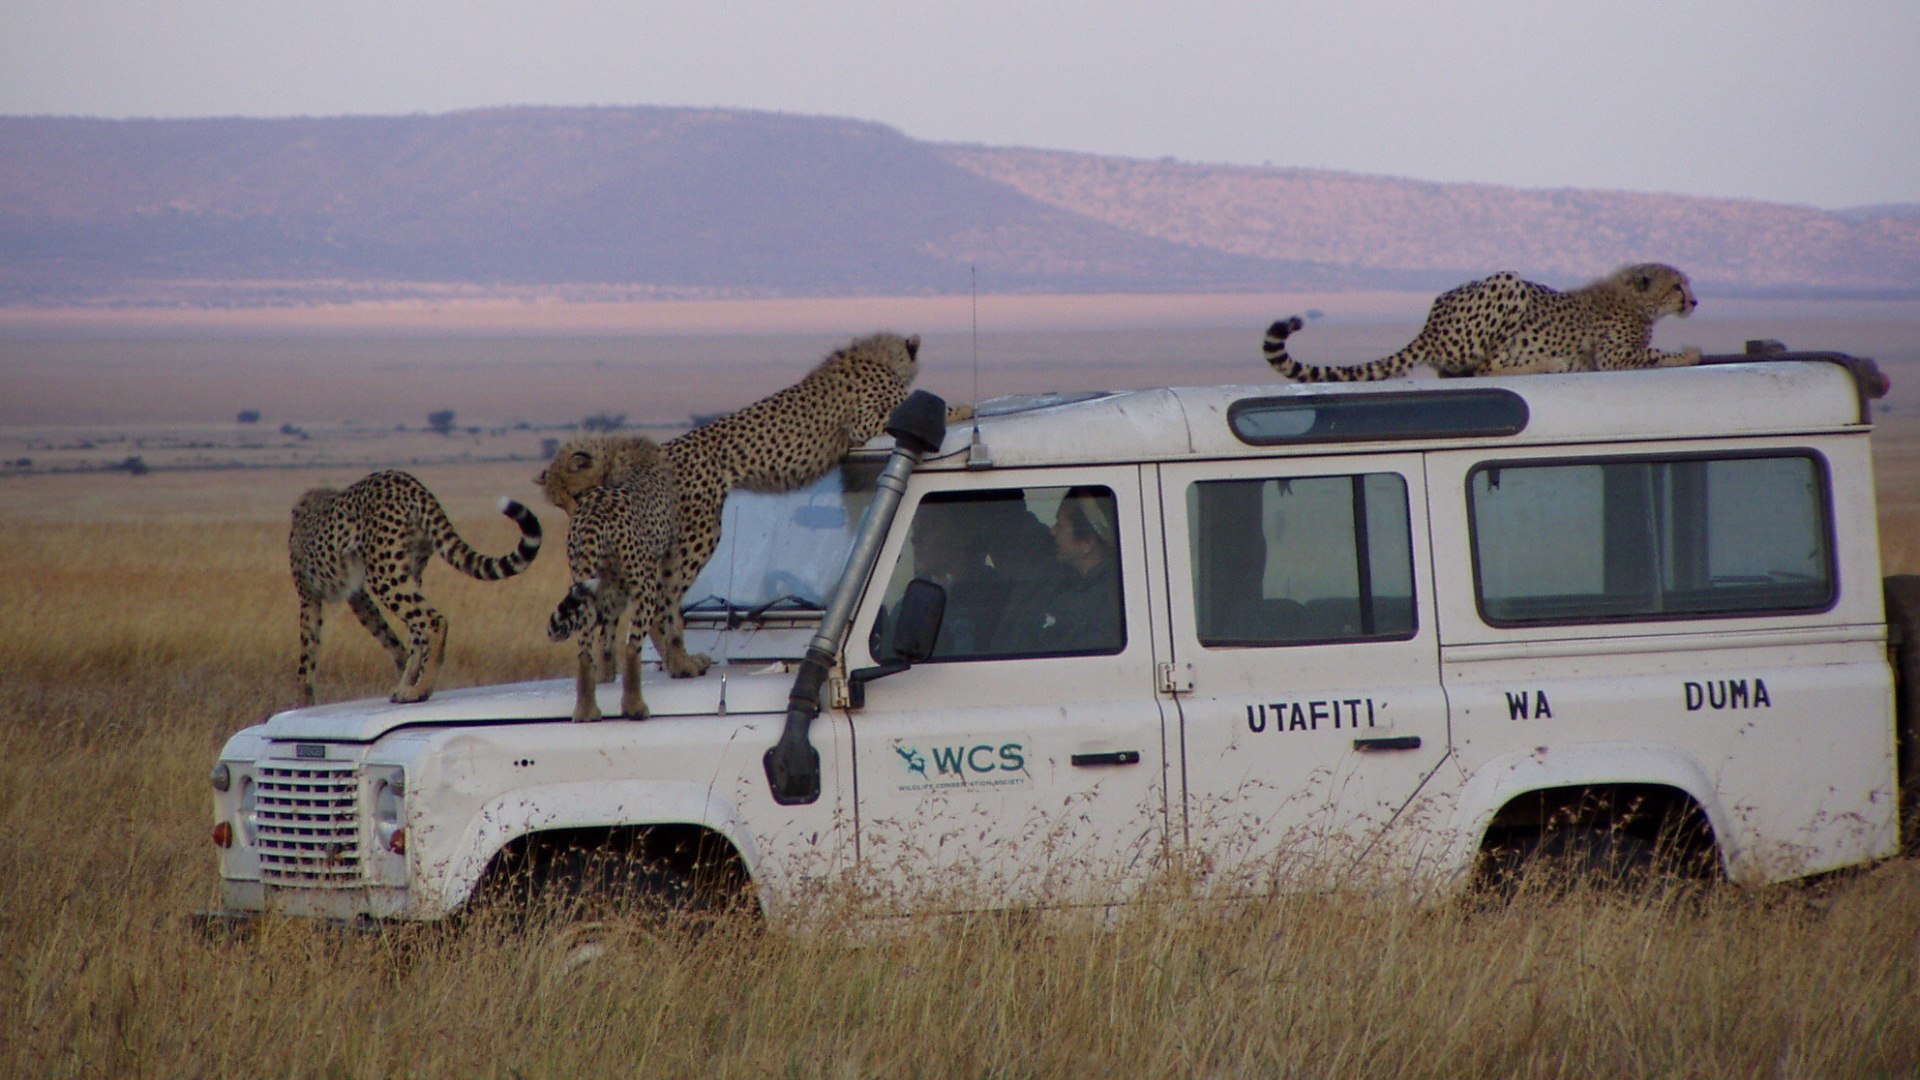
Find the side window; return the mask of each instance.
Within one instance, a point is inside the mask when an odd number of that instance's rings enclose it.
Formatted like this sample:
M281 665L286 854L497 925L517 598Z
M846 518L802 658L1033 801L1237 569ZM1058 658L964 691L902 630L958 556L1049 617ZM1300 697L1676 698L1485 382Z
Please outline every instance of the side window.
M1200 644L1210 647L1265 646L1410 638L1416 631L1407 489L1404 479L1395 473L1340 476L1209 481L1192 484L1187 493L1197 630Z
M918 505L903 553L890 579L869 648L877 659L888 656L887 629L907 583L917 577L932 581L947 591L946 609L930 662L1118 653L1125 645L1115 498L1109 488L1093 486L1020 488L931 494Z
M1812 454L1479 466L1468 478L1477 600L1484 618L1493 626L1738 615L1759 612L1824 610L1835 599L1825 469Z

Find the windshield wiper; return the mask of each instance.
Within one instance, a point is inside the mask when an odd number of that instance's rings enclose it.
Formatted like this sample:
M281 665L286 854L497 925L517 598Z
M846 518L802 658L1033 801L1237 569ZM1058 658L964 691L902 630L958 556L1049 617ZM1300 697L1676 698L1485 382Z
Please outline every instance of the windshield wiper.
M699 600L682 605L682 615L707 614L718 614L724 617L726 628L731 629L739 626L748 609L735 604L728 599L717 595L710 595Z
M818 602L798 595L789 594L749 607L739 605L726 598L716 595L710 595L692 603L683 605L682 612L688 615L717 615L723 617L725 629L736 629L749 622L756 622L777 611L818 612L824 610Z
M819 602L797 595L790 594L761 603L746 611L744 616L746 620L757 621L776 609L817 612L825 610Z

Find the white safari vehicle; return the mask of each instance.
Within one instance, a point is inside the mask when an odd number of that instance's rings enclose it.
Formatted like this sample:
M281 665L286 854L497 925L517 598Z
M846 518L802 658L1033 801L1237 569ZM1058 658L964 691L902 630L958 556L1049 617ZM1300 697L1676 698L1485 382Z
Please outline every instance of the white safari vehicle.
M232 736L212 772L225 918L269 912L337 920L444 918L485 897L607 887L610 865L680 901L743 897L773 918L807 909L825 889L849 890L879 911L1118 902L1172 871L1225 898L1285 889L1405 887L1429 895L1527 858L1583 858L1631 868L1659 859L1745 884L1778 881L1883 859L1901 850L1900 627L1915 605L1911 578L1890 581L1884 601L1866 401L1885 389L1870 361L1793 353L1721 358L1695 369L1346 385L1176 388L987 401L977 421L944 432L937 398L918 393L882 438L805 492L730 497L722 546L689 596L690 646L719 660L705 677L677 681L648 670L649 720L573 724L571 679L446 691L421 704L355 701L283 712Z

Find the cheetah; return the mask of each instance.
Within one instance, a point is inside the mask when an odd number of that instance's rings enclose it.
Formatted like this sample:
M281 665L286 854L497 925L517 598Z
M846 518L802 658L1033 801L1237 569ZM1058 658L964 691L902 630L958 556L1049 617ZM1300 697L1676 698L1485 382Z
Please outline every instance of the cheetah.
M638 656L642 634L652 633L656 648L664 654L662 606L671 547L678 530L669 468L658 446L649 439L620 440L624 470L618 482L596 485L569 496L568 560L574 583L550 618L547 635L555 643L579 634L579 650L574 721L585 722L602 719L595 688L594 641L600 642L601 670L612 677L612 644L627 608L634 607L632 626L621 651L619 668L623 682L620 714L641 721L649 714L642 693Z
M315 676L325 603L345 600L361 623L391 655L400 678L389 699L397 703L424 701L431 695L444 656L447 619L426 601L421 591L422 572L435 552L463 573L480 580L497 580L523 573L537 557L543 533L536 516L519 502L503 498L498 508L519 527L522 536L514 553L500 557L480 555L458 535L437 499L421 481L405 471L375 471L344 490L317 488L305 492L293 507L289 546L292 575L300 599L301 649L298 673L300 704L314 703ZM406 624L410 641L403 645L380 612L382 607Z
M919 337L880 333L858 339L831 354L800 381L742 409L710 421L659 446L672 474L671 490L678 527L669 556L659 612L662 626L650 629L668 672L675 678L702 676L711 664L710 656L686 653L681 602L687 589L711 556L719 539L725 495L734 487L757 492L780 492L804 487L829 471L847 452L880 434L889 415L906 397L918 371ZM567 510L583 491L597 484L621 484L634 466L633 439L600 437L575 440L561 447L535 481L554 505ZM971 415L963 405L949 411L950 418Z
M639 480L646 484L652 471L666 468L657 443L644 437L590 436L573 439L558 450L548 467L535 477L548 502L573 516L580 496L601 484L627 484ZM615 676L614 654L626 605L614 605L619 609L606 620L596 620L591 627L600 640L601 677L608 680ZM669 487L666 498L673 498Z
M1448 377L1686 366L1700 363L1700 349L1691 346L1676 354L1650 348L1653 324L1668 313L1686 317L1698 306L1686 274L1662 263L1629 265L1578 289L1563 293L1505 271L1455 288L1436 298L1422 330L1410 344L1388 357L1351 367L1302 364L1288 356L1287 338L1304 325L1298 315L1275 322L1267 332L1263 353L1273 369L1288 379L1304 382L1369 381L1400 376L1423 364Z

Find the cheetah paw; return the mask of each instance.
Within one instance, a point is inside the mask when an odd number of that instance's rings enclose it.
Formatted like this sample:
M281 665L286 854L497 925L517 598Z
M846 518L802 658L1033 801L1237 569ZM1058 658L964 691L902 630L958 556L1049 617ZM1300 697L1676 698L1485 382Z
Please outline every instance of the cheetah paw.
M683 654L679 657L668 660L666 665L672 678L695 678L703 676L711 666L713 662L712 658L706 654Z

